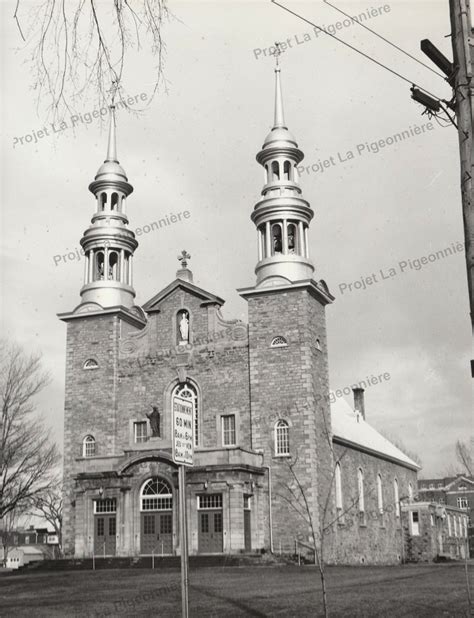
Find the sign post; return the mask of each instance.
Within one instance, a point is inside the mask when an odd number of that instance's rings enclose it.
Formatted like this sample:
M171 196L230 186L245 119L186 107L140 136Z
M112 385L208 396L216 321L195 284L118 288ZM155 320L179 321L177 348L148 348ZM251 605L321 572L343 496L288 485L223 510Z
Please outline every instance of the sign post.
M182 602L182 618L189 618L188 593L189 576L188 571L188 554L186 492L186 475L185 466L193 466L194 444L194 432L193 401L174 395L172 403L173 410L172 419L172 442L173 460L179 467L179 512L181 556L181 580Z

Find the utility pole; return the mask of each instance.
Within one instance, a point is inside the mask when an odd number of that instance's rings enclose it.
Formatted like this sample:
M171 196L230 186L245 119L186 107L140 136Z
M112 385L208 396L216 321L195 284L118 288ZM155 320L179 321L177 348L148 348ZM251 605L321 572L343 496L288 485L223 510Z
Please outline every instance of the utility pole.
M460 182L464 228L465 249L472 333L471 374L474 379L474 197L473 178L474 174L473 137L474 113L474 85L473 81L474 45L470 8L470 0L449 0L450 11L451 37L453 53L453 63L428 39L421 40L421 49L442 72L453 89L453 98L449 101L437 99L413 85L411 91L413 99L424 106L429 114L438 115L441 109L452 123L457 127L460 153ZM454 110L456 122L450 114Z
M474 168L473 144L474 104L474 85L473 81L474 43L470 10L470 0L450 0L450 15L454 73L455 112L457 120L460 155L460 176L465 242L465 248L470 306L471 321L474 336L474 188L473 184ZM471 360L471 371L474 378L474 360Z

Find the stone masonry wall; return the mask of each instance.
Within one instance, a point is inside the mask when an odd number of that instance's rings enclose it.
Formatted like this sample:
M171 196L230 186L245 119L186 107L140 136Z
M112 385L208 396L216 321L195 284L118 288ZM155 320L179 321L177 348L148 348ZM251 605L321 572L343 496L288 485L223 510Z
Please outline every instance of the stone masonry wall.
M337 514L328 539L328 545L332 548L330 562L348 564L388 564L400 562L403 554L401 524L401 517L397 515L397 507L395 498L394 479L398 480L399 498L407 497L409 483L416 488L416 472L397 464L352 448L335 444L335 455L341 466L341 479L343 506L342 511ZM364 481L364 517L359 514L358 467L363 469ZM379 473L382 479L383 515L379 511L377 487L377 477Z
M248 351L247 338L233 341L230 336L217 338L215 342L180 347L176 345L175 317L178 310L184 308L190 312L190 341L206 341L210 338L209 327L209 310L207 306L201 307L202 300L182 290L178 290L160 304L160 311L150 314L146 332L137 343L136 349L131 352L121 352L119 367L119 389L118 448L123 449L130 448L130 419L144 420L152 405L158 405L161 414L162 438L156 445L163 448L170 447L171 429L171 394L178 381L178 367L198 390L201 425L199 446L205 448L214 448L221 445L221 414L236 414L237 445L249 449L250 443L248 365Z
M97 455L113 454L115 446L117 361L118 357L118 319L114 316L99 316L73 320L68 323L67 336L64 436L64 507L63 540L65 553L71 555L74 550L75 527L74 520L74 486L73 477L82 469L76 459L82 457L82 445L84 437L90 434L96 439ZM98 364L98 369L83 369L84 364L87 359L95 359Z
M319 337L325 347L325 337L324 312L318 302L304 289L269 292L249 298L250 379L252 403L252 449L264 452L264 463L272 467L273 491L273 521L274 549L287 552L293 550L295 537L310 543L310 531L306 520L309 512L314 525L318 526L319 516L318 501L319 463L328 461L330 450L326 437L322 435L321 422L317 417L322 411L326 394L314 391L328 388L327 366L325 361L316 358L311 349L313 337ZM277 419L283 419L290 424L290 458L274 456L274 428ZM272 338L282 335L287 341L287 347L271 348ZM268 546L267 521L262 521ZM290 464L294 466L292 474Z

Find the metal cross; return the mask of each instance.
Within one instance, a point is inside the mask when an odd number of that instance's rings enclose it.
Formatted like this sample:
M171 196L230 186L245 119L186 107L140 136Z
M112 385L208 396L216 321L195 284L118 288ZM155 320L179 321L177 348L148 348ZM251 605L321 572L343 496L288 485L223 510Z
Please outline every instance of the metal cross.
M114 106L114 102L115 98L118 88L118 81L113 79L111 89L107 91L110 93L111 93L111 106Z
M191 255L186 252L186 250L182 250L181 254L179 255L177 259L181 262L181 266L182 268L186 268L187 266L187 260L191 258Z
M274 54L276 61L276 66L278 69L279 63L279 56L283 53L281 47L281 43L277 42L275 42L276 52L275 50Z

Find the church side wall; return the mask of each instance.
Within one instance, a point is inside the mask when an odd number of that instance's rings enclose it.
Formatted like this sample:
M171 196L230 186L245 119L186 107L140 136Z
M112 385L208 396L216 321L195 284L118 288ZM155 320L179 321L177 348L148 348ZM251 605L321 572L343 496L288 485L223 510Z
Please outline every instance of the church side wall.
M397 516L397 507L395 498L394 479L398 480L399 499L407 498L409 482L416 489L416 472L407 468L349 447L335 444L335 455L341 466L341 481L343 508L338 514L328 536L328 545L331 557L330 562L342 564L391 564L400 562L403 554L401 524L401 516ZM358 471L360 467L364 473L364 516L360 515L359 510ZM383 515L379 511L377 484L378 473L382 479Z

